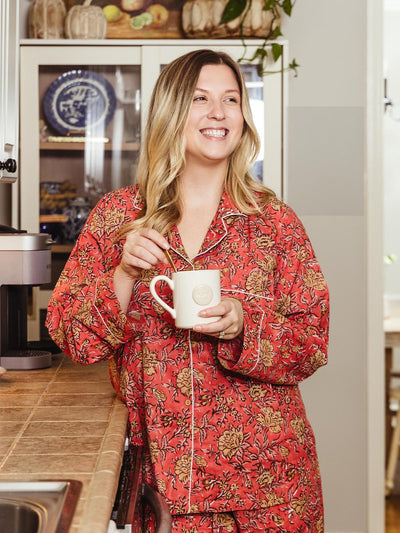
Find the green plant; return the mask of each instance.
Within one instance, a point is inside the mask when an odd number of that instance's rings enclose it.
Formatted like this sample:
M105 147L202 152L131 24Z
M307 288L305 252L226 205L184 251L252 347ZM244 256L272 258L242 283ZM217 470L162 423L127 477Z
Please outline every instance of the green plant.
M277 42L271 42L278 38L283 36L280 26L271 31L269 35L265 37L262 46L258 47L252 57L246 58L247 49L243 34L241 37L245 51L239 61L257 61L258 65L258 72L260 76L266 74L277 72L281 72L281 69L273 70L270 69L271 59L275 64L282 54L282 45ZM241 29L242 30L243 21L246 15L251 8L252 0L229 0L224 9L221 19L221 24L230 22L238 17L242 16ZM281 9L286 15L291 16L294 5L296 0L264 0L264 5L263 10L270 10L276 19L280 16L279 10ZM297 77L297 70L300 65L293 59L288 66L288 70L292 70Z
M395 262L396 262L397 258L398 257L394 254L388 254L384 256L384 263L387 264L391 264Z

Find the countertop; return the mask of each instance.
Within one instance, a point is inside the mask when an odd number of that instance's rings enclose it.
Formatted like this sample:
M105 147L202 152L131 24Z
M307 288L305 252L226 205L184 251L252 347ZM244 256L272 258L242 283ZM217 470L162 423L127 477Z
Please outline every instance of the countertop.
M87 366L77 365L63 354L53 355L51 368L25 371L8 371L0 376L0 480L16 480L71 479L82 481L83 485L79 501L69 533L106 533L117 488L119 475L123 457L128 413L125 406L117 397L110 383L107 361Z

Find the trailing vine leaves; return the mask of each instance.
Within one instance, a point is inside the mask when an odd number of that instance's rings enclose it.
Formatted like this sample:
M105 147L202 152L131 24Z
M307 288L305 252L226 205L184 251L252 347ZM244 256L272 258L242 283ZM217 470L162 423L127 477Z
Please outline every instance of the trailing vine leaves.
M279 27L271 30L270 34L265 37L262 45L258 47L251 58L245 58L247 49L244 37L242 33L243 25L243 21L251 8L252 0L228 0L222 15L220 23L222 24L230 22L238 17L242 16L240 25L241 31L241 37L245 51L239 61L241 62L245 60L252 62L256 61L259 75L263 75L276 72L281 72L281 69L273 70L270 69L270 64L271 58L275 64L282 55L282 45L277 42L271 42L283 35ZM270 10L274 18L279 18L279 8L290 17L296 0L264 0L263 10ZM297 69L299 65L294 58L288 65L288 69L293 71L295 76L297 76Z
M223 12L221 19L221 24L229 22L233 20L242 14L245 9L247 4L247 0L229 0Z

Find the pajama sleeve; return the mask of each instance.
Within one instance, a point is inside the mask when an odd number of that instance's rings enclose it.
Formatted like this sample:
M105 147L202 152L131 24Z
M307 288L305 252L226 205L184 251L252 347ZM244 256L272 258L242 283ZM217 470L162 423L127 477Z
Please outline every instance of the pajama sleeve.
M276 213L274 219L274 236L273 256L270 252L264 268L262 259L256 268L250 268L247 277L245 294L231 294L242 302L244 317L243 341L220 341L218 349L219 362L228 370L274 384L295 384L311 375L320 367L326 364L327 358L329 315L329 295L326 283L310 242L301 222L290 208L286 206ZM257 287L265 287L263 292L257 291ZM270 273L272 256L274 267Z
M121 254L121 245L114 242L115 229L123 222L123 212L112 204L111 197L106 196L98 204L90 215L56 285L49 303L46 324L52 338L61 349L74 360L86 364L109 358L120 346L140 333L141 314L132 301L127 314L122 311L115 293L113 283L113 274Z

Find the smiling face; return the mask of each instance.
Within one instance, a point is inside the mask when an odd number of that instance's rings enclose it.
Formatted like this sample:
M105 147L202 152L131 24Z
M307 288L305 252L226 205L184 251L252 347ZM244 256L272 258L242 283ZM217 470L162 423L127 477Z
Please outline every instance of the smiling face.
M241 106L240 89L234 73L226 64L202 66L194 94L185 132L186 142L186 165L193 163L206 165L218 163L227 164L229 158L241 139L244 121Z

